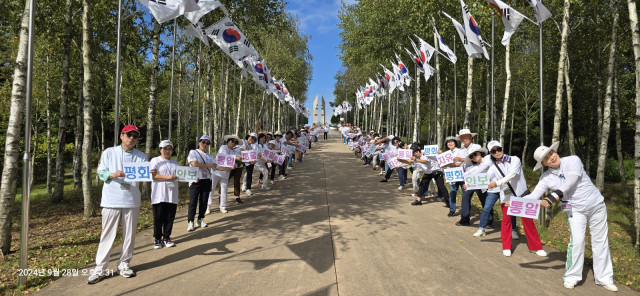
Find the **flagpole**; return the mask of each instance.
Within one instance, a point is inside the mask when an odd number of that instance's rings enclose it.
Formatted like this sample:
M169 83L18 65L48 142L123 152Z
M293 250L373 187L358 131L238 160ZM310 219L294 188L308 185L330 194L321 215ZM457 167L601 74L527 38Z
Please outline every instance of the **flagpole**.
M459 131L458 130L457 121L457 65L458 64L454 63L454 118L455 132ZM456 54L456 50L455 43L456 39L454 35L453 37L453 47L454 55Z
M177 26L177 18L174 19L173 30L173 43L172 47L171 66L171 73L170 96L169 113L168 134L168 140L171 140L172 134L172 103L173 97L174 75L174 71L175 49L176 36Z
M540 127L540 146L544 145L544 128L543 111L544 113L543 106L543 42L542 27L542 23L539 23L539 92L540 114L540 119L539 123Z
M201 99L200 95L201 83L201 56L202 42L199 42L198 63L197 61L198 69L198 95L197 93L198 100L197 113L196 134L196 147L199 137L198 135L200 134L202 129L200 127L200 111Z
M494 133L494 41L495 33L494 35L495 27L495 14L492 10L491 26L492 24L491 37L492 37L491 44L491 99L491 140L495 140Z
M118 14L117 33L116 66L115 89L115 100L114 113L115 117L114 124L114 139L113 143L114 147L118 145L119 124L120 102L120 68L121 46L121 30L122 0L118 0Z
M23 271L27 271L28 257L28 243L29 221L30 195L31 191L30 172L31 126L32 108L32 85L33 67L34 45L34 26L35 8L36 0L30 0L29 7L28 45L27 62L27 76L25 108L25 129L22 184L22 208L20 246L20 255L19 268ZM25 287L27 280L27 272L19 274L19 287Z

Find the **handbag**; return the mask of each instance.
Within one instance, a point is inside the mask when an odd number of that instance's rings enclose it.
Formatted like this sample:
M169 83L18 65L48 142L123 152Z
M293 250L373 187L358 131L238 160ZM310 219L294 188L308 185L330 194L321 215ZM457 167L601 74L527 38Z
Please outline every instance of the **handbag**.
M523 197L531 193L528 188L519 196L518 195L511 185L510 182L507 182L507 184L512 193L517 197ZM494 162L495 167L496 167L503 178L505 177L505 175L496 163Z

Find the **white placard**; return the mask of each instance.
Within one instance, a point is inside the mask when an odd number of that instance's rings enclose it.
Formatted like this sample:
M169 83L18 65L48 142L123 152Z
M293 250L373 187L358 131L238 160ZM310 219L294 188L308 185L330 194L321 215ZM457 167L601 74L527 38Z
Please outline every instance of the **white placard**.
M462 168L460 167L456 167L458 168L448 168L444 169L445 178L445 182L452 184L452 183L464 181L464 173Z
M385 161L389 161L392 158L396 157L395 153L393 152L395 151L390 151L383 153L382 156Z
M257 155L256 151L252 150L248 150L246 151L242 151L242 156L243 162L253 162L257 160Z
M178 178L177 180L180 182L196 182L197 180L199 169L198 167L197 167L178 166L176 170L176 175Z
M528 199L517 197L511 197L509 203L508 211L507 214L511 216L517 216L525 218L537 219L540 211L540 200Z
M426 145L424 148L424 155L427 156L437 156L438 148L438 146L436 145Z
M437 155L438 166L443 167L454 162L453 159L454 159L453 155L451 151L448 151Z
M395 156L387 161L388 167L389 165L389 169L393 169L401 165L401 164L397 159Z
M408 149L398 149L398 157L396 158L403 160L410 160L412 155L412 150Z
M265 149L262 154L264 158L271 161L274 160L276 153L274 150L266 149Z
M235 163L235 157L236 156L225 154L220 153L216 155L217 167L233 168Z
M129 182L152 182L152 177L150 172L151 164L150 162L124 162L123 165L123 170L125 174L125 180Z
M467 190L474 190L479 189L484 190L488 189L488 186L490 182L488 175L485 173L479 173L481 174L476 174L467 176L463 179L467 187Z
M285 156L283 155L276 155L274 158L274 162L275 162L279 165L283 165L285 158Z
M302 144L301 144L297 146L297 150L303 153L306 151L306 145Z

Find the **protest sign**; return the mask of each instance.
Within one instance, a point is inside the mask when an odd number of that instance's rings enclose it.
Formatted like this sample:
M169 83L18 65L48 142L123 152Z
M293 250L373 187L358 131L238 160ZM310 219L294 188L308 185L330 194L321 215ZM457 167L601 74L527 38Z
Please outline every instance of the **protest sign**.
M125 174L125 180L129 182L152 182L152 177L150 172L151 164L150 162L127 162L123 164L123 170Z
M199 168L196 167L178 166L176 170L176 175L178 178L177 180L180 182L194 182L197 180L198 176Z
M253 150L250 150L246 151L242 151L242 156L243 162L252 162L257 160L257 153Z
M410 160L412 155L412 153L410 149L398 149L398 157L396 158L403 160Z
M467 187L467 190L474 190L479 189L484 190L488 189L488 186L490 182L489 179L488 175L485 173L479 173L481 174L477 174L466 176L464 179L465 183Z
M516 197L511 197L509 203L508 211L508 215L513 216L517 216L525 218L537 219L540 211L540 200L528 199Z
M221 153L220 153L216 155L217 167L232 168L234 167L235 161L235 156Z
M464 181L464 173L462 168L460 167L456 167L458 168L448 168L444 170L445 176L445 182L450 183L450 184L456 182Z
M436 145L426 145L424 148L424 155L427 156L437 156L438 148L438 146Z
M454 158L452 153L450 152L452 151L448 151L437 155L438 165L441 167L443 167L454 162L453 159Z

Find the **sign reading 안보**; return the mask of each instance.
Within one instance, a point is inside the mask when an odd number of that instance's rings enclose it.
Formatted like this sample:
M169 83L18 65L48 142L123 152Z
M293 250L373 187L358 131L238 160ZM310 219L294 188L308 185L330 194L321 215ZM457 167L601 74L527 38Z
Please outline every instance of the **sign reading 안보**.
M425 156L437 156L438 148L438 146L436 145L426 145L424 148L424 152Z
M242 151L242 156L243 162L252 162L257 160L257 154L256 152L252 150L247 150L249 151Z
M398 149L398 157L396 158L403 160L410 160L412 155L411 150L409 149Z
M443 167L449 164L452 164L453 162L453 154L450 152L452 151L448 151L437 155L438 165L441 167Z
M216 155L217 165L219 167L233 168L235 163L235 156L226 154L224 154L220 153Z
M194 182L197 180L199 168L196 167L178 166L176 170L176 175L178 178L177 180L180 182Z
M476 174L468 176L465 177L464 180L467 187L467 190L474 190L479 189L484 190L488 189L488 186L490 182L489 179L488 175L485 173L479 173L481 174Z
M540 213L540 200L527 199L516 197L511 197L509 203L508 211L508 215L512 216L516 216L534 219L538 219L539 211Z
M444 170L445 176L445 182L450 183L450 184L456 182L464 181L464 175L463 170L460 166L456 168L448 168Z
M152 177L150 172L151 162L127 162L123 164L123 170L125 174L125 180L129 182L152 182Z

